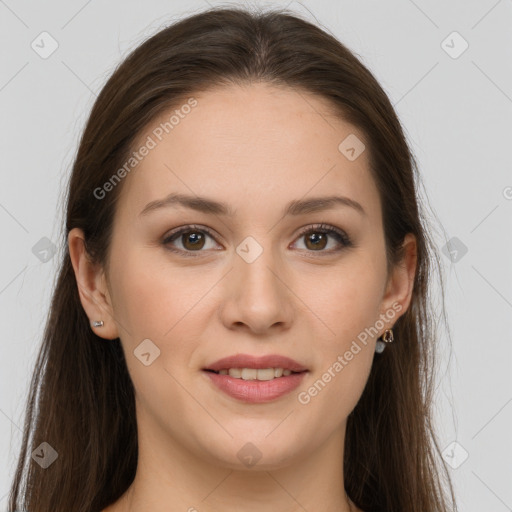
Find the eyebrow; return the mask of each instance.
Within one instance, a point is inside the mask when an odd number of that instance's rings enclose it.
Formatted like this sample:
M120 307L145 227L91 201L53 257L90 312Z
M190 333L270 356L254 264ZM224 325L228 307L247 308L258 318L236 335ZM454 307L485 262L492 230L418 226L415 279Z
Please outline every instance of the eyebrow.
M162 199L156 200L149 202L140 213L139 216L144 216L152 212L165 207L177 207L181 206L187 208L203 213L216 215L233 217L237 213L228 204L210 199L205 197L193 196L177 193L172 193ZM353 208L365 217L367 214L361 204L354 200L344 196L327 196L325 197L315 197L304 200L293 200L286 205L283 211L283 216L290 215L294 216L331 209L337 206L344 206Z

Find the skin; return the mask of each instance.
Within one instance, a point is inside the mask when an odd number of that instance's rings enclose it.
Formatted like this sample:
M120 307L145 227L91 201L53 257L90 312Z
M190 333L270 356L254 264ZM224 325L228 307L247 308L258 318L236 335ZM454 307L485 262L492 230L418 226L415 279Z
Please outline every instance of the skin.
M235 511L253 512L302 511L348 512L356 510L339 483L344 481L342 461L347 417L358 402L366 383L374 357L376 340L409 307L416 264L416 243L412 234L405 237L406 258L387 276L380 196L369 170L368 150L351 162L337 148L351 132L364 141L362 133L333 115L327 100L310 94L263 84L225 87L194 95L199 104L160 142L125 179L115 218L109 270L90 264L84 251L82 231L76 228L70 231L68 243L83 306L90 320L104 320L104 327L91 328L106 341L120 337L135 388L139 442L139 463L135 480L124 496L102 512ZM288 355L309 369L299 389L266 404L247 404L225 395L211 384L201 369L219 358L237 353ZM300 404L296 396L317 381L366 327L374 326L380 315L392 310L395 303L402 308L369 340L345 367L308 404ZM140 217L144 205L172 192L199 195L228 203L237 212L233 219L170 206ZM163 242L172 229L194 223L211 229L196 259L168 251ZM284 218L280 212L288 201L335 194L358 200L367 214L346 206ZM345 231L355 246L345 247L330 234L326 245L314 246L299 229L324 222ZM248 264L235 250L248 235L254 238L264 250L254 262ZM160 356L146 367L132 352L147 337L160 349ZM253 443L263 455L256 465L247 468L236 455L247 442ZM184 235L167 245L191 253L195 246ZM169 117L169 112L139 136L142 143L154 127Z

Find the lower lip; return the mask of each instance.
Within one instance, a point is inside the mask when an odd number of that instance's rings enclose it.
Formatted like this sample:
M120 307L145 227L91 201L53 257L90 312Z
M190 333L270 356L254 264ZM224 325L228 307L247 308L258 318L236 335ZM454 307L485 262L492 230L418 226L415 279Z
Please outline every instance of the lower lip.
M208 371L203 371L219 389L234 398L249 403L262 403L274 400L292 391L298 387L307 372L293 373L288 376L283 376L267 381L251 380L247 381L242 379L232 377L228 375L223 375Z

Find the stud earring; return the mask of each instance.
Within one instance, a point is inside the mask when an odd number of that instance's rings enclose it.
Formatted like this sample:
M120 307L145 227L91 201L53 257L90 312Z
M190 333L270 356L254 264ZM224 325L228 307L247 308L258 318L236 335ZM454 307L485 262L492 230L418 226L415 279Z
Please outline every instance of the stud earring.
M394 341L393 329L386 329L384 333L378 341L377 339L375 350L376 353L382 353L386 347L386 344Z
M101 319L100 321L93 321L92 324L93 327L101 327L105 324L104 323Z

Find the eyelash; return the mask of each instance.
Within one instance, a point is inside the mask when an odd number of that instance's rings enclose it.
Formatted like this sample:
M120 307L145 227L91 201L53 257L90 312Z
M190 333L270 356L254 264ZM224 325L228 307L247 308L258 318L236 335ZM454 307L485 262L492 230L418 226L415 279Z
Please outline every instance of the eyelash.
M321 233L334 236L343 247L334 250L324 251L307 251L313 253L319 253L322 257L322 253L329 254L337 253L348 247L355 246L345 232L333 226L324 223L308 226L300 231L298 239L308 234L315 233ZM205 233L215 240L213 232L209 229L205 227L196 225L188 225L180 228L166 236L162 242L166 249L187 257L199 257L201 252L206 252L201 250L195 251L188 251L171 247L168 245L184 233L197 231Z

